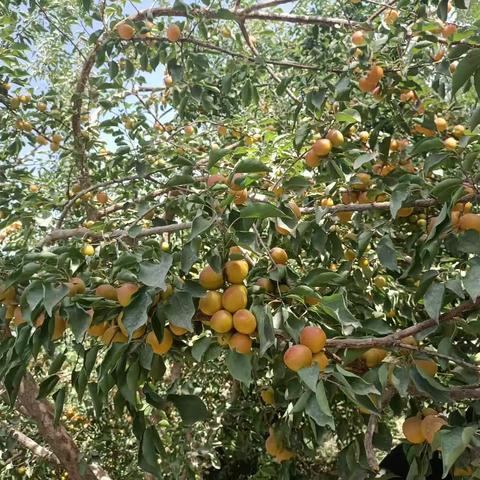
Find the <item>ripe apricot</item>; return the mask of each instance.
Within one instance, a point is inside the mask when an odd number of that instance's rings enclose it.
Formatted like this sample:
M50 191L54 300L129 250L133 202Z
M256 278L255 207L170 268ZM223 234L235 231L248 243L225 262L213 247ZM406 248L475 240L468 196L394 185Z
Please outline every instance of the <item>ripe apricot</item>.
M270 251L270 255L275 264L286 264L288 260L288 256L285 250L279 247L273 247Z
M126 23L122 22L118 24L117 23L116 29L118 36L123 40L130 40L134 37L135 33L135 29L130 25Z
M172 324L169 324L169 328L172 333L177 336L181 336L187 333L188 331L188 330L182 327L177 326Z
M164 355L169 351L172 346L173 342L173 338L172 334L168 329L164 329L163 333L163 337L160 342L157 337L153 331L148 333L145 339L146 343L150 345L154 353L158 355Z
M312 363L316 363L319 365L320 371L324 371L327 366L329 365L330 361L329 359L324 352L317 352L319 353L315 353L312 357Z
M229 340L229 345L230 349L237 352L241 354L247 354L251 352L252 348L252 339L247 335L240 333L234 333Z
M210 321L210 325L213 330L218 333L227 333L232 329L233 325L233 318L231 313L225 310L219 310L211 317Z
M302 214L300 209L298 205L297 205L295 201L291 200L288 204L289 207L292 211L297 219L300 219Z
M364 44L365 42L365 35L363 31L359 30L353 33L351 37L351 40L354 46L360 46Z
M382 362L382 360L386 357L387 353L385 350L377 348L370 348L362 354L362 358L364 359L366 364L368 368L373 368Z
M456 138L452 137L448 137L443 141L443 145L445 149L450 150L454 150L456 149L458 145L458 141Z
M283 357L285 365L291 370L296 372L301 369L310 366L312 362L312 352L307 346L299 344L301 345L294 345L288 348Z
M300 332L299 338L300 344L304 345L310 349L312 353L317 353L321 351L324 347L326 343L326 337L325 333L322 328L315 326L305 326Z
M334 147L337 147L341 146L344 142L344 137L341 131L334 129L330 129L327 133L326 137L331 143Z
M417 368L422 369L423 372L432 377L435 376L438 370L438 365L431 359L416 359L414 362Z
M436 117L434 120L436 127L439 132L443 132L447 130L448 126L448 124L446 120L442 117Z
M240 309L233 314L233 325L236 331L247 335L251 334L255 331L257 327L257 323L256 318L249 310L244 309Z
M225 271L227 279L230 283L238 284L243 282L243 280L247 277L249 269L248 263L244 260L230 260L225 265Z
M367 78L371 83L376 84L382 79L384 75L384 71L383 68L378 65L373 65L375 66L372 66L367 75Z
M317 156L320 157L326 157L331 152L332 148L332 144L330 140L326 138L322 138L318 140L313 144L312 149Z
M456 138L460 138L464 136L465 134L465 127L462 125L455 125L453 128L453 134Z
M219 174L213 174L215 175L210 175L207 180L207 186L210 188L217 184L226 184L227 180L223 175Z
M385 12L384 17L385 23L388 25L393 25L397 20L399 16L399 14L398 10L394 9L389 9Z
M377 83L373 81L366 76L361 78L360 79L358 83L359 88L363 93L367 93L373 91L373 90L377 85Z
M111 285L107 284L103 284L96 287L95 292L96 296L111 300L115 300L115 302L118 298L117 294L117 290Z
M181 37L182 32L179 26L175 24L170 24L167 29L166 36L169 41L173 43L177 42Z
M427 415L421 422L420 427L422 435L424 436L426 441L430 444L432 443L435 435L443 426L447 425L447 422L441 417L433 415Z
M121 285L121 286L117 288L117 295L118 301L121 306L125 307L129 305L131 301L133 296L139 289L138 285L131 283L126 283Z
M402 430L405 437L410 443L417 444L422 444L425 440L425 436L421 429L421 425L422 421L420 417L414 416L416 417L410 417L405 420L402 426Z
M446 24L443 28L441 34L446 38L447 38L454 35L456 33L457 29L456 25L454 24Z
M199 310L205 314L209 316L213 315L217 312L222 309L222 296L219 292L212 290L206 292L206 294L200 298L199 303Z
M102 322L94 325L90 325L87 331L88 334L93 337L101 337L109 327L109 326L108 322Z
M351 188L358 191L365 191L371 186L372 182L371 176L367 173L366 173L361 172L356 174L354 178L351 181Z
M320 158L319 158L312 148L307 153L305 159L305 164L310 168L315 168L319 166L321 162Z
M224 281L222 272L217 272L208 264L200 273L199 278L199 282L202 287L208 290L214 290L223 286Z
M247 295L247 289L242 285L232 285L223 292L222 299L222 305L224 309L232 313L236 312L238 310L246 308L248 300Z
M451 216L452 222L455 226L454 219L454 214L457 213L456 224L459 230L463 231L470 230L475 230L480 234L480 215L472 213L467 213L459 217L459 212L452 212Z
M97 202L103 205L104 203L105 205L108 201L109 200L108 195L106 192L98 192L96 196Z
M84 281L81 278L77 277L72 277L69 281L67 285L69 289L69 295L72 296L78 294L82 294L85 292L86 288Z
M114 325L106 329L101 338L102 341L105 345L109 345L115 343L128 343L128 338L123 334L118 326Z
M413 208L411 207L402 207L404 208L400 208L397 213L397 218L404 218L410 216L413 212Z
M117 324L121 331L124 336L128 337L128 332L123 322L123 312L122 312L118 315L117 320ZM132 332L131 338L136 339L137 339L143 336L146 330L146 326L144 325L137 329Z

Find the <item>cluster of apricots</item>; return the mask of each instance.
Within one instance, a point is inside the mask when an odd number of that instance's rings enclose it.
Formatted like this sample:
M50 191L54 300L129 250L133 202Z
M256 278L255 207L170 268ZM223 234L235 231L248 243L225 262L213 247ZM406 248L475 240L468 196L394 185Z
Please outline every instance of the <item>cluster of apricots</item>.
M300 331L299 338L299 344L294 345L289 347L284 354L284 363L292 371L296 372L303 368L309 367L313 363L317 363L321 372L329 365L329 360L323 350L326 343L326 335L322 328L315 326L306 326Z
M444 426L448 425L448 422L433 409L429 408L425 408L421 413L415 416L407 418L402 425L403 434L408 441L414 444L421 444L425 442L431 444L433 441L436 433Z
M318 167L321 163L323 158L328 156L334 147L337 148L341 146L344 142L344 136L340 130L330 129L325 138L320 138L315 141L310 149L306 154L305 159L305 164L311 169Z
M89 325L87 332L91 337L98 337L106 346L115 343L128 343L128 333L123 322L123 312L122 310L114 320ZM171 324L164 330L161 342L152 330L148 333L145 325L133 332L132 339L142 339L151 346L154 353L158 355L163 355L169 351L173 343L173 335L180 336L184 335L188 330ZM116 288L109 284L103 284L96 287L95 293L97 297L116 302L122 307L127 307L130 303L134 294L139 290L139 286L133 283L125 283ZM15 288L10 287L0 292L0 300L6 307L6 319L17 327L26 323L20 307ZM54 327L52 335L52 341L61 338L69 323L56 311L54 315ZM72 277L67 284L70 296L86 293L86 285L80 277ZM166 301L173 292L173 288L168 284L166 290L156 297L156 301ZM45 320L45 313L41 311L33 321L34 326L38 328L42 326ZM86 313L93 319L94 311L92 307Z
M215 185L220 184L228 185L229 189L229 193L233 196L233 200L236 205L244 205L248 198L248 190L243 186L243 182L244 176L239 173L235 173L232 178L230 182L223 174L214 174L209 176L206 181L207 187L211 188Z
M248 296L244 281L247 277L249 272L249 264L245 259L227 261L221 271L217 272L209 265L203 268L199 275L199 284L208 291L200 298L198 308L205 315L210 319L202 321L216 333L218 343L242 354L249 354L252 350L252 340L251 336L256 334L257 322L255 315L247 309L248 301ZM231 253L237 255L242 253L237 247L232 247ZM230 286L224 286L227 280Z

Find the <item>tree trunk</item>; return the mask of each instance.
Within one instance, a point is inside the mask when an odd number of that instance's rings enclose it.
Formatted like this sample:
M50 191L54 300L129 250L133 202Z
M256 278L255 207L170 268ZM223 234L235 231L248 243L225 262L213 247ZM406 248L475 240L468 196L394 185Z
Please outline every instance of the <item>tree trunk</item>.
M27 373L21 383L17 400L17 405L37 424L40 435L50 447L52 454L57 458L61 465L68 473L71 480L108 480L111 478L97 465L93 466L86 464L84 476L80 472L81 455L80 451L63 425L54 426L54 410L51 404L45 400L37 400L38 387L34 379L31 374Z

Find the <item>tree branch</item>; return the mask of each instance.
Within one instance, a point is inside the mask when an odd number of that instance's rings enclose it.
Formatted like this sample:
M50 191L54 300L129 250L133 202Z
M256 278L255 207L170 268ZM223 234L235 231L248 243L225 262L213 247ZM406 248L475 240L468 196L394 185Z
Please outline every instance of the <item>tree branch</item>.
M195 45L208 50L217 51L233 57L239 58L252 63L258 62L256 58L215 45L189 37L187 38L180 38L177 43L183 43ZM267 60L262 58L258 61L267 64L276 65L289 68L296 68L316 71L320 71L322 69L313 65L304 64L286 60L285 61L277 60ZM132 41L145 43L152 42L169 42L166 37L133 37Z
M244 13L246 14L263 9L264 9L284 4L289 3L291 3L295 0L272 0L263 3L259 3L243 10Z
M65 240L73 237L90 238L95 241L120 239L130 236L126 230L115 230L109 233L99 233L84 227L77 227L79 228L67 229L60 229L54 230L43 239L39 246L45 246L61 240ZM186 223L178 223L144 229L135 235L132 239L138 239L150 236L179 231L191 228L192 224L190 221Z
M326 348L338 348L336 349L350 348L361 349L361 348L384 347L398 346L403 338L416 335L418 333L443 323L447 323L466 313L480 309L480 298L473 302L465 302L439 317L438 321L434 319L430 319L419 323L383 337L371 338L327 339Z

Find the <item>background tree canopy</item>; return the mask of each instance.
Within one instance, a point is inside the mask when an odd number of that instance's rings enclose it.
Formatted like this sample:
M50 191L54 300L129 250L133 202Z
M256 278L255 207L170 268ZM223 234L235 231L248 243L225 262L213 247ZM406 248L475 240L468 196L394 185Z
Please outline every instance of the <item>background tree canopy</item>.
M0 442L0 478L71 479L404 479L480 478L480 356L480 235L479 182L480 6L467 0L309 0L157 2L106 0L3 0L0 10Z

